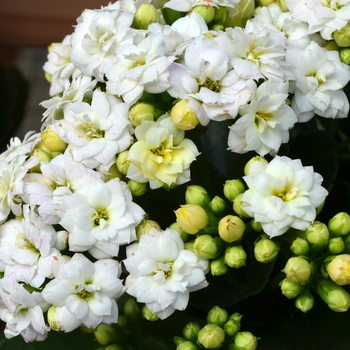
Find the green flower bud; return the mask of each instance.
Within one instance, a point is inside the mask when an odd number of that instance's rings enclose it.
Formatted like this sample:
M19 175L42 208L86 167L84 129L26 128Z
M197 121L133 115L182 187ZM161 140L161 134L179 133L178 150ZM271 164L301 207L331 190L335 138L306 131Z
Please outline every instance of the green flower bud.
M239 323L240 323L241 320L243 315L242 315L237 312L234 313L229 316L229 320L233 320Z
M328 40L325 44L324 46L327 50L332 51L340 51L340 48L338 44L333 40Z
M346 285L350 284L350 255L348 254L342 254L334 257L329 257L329 259L325 259L324 264L324 265L329 276L336 284L341 285Z
M288 298L289 299L295 298L297 296L302 292L305 286L298 283L296 283L289 281L286 277L285 279L281 281L279 285L280 285L282 294Z
M219 236L226 242L231 243L240 239L242 236L245 230L245 225L243 221L237 216L232 215L228 215L224 217L219 221L218 230Z
M339 254L343 252L345 248L344 240L340 237L334 237L329 240L328 245L329 252L332 254Z
M123 309L125 316L126 316L133 321L135 321L139 318L140 314L140 309L138 304L135 300L134 298L130 297L125 303L123 307Z
M194 252L194 241L189 241L191 242L186 242L184 246L185 249L190 251Z
M122 174L119 171L116 165L117 164L112 164L112 165L109 169L107 174L105 174L106 180L107 181L111 180L112 179L117 178L121 179L122 178Z
M130 322L127 316L123 315L119 315L118 318L118 326L122 328L126 328L130 326Z
M237 321L233 319L229 319L224 325L224 329L226 333L229 337L233 337L240 329L240 322Z
M143 121L154 121L155 117L154 112L155 114L155 107L151 104L145 102L141 102L132 106L129 112L129 118L133 126L135 127L139 126L142 122Z
M168 8L163 7L162 10L163 17L165 21L168 25L172 25L175 21L187 15L187 12L182 12L178 11Z
M239 268L245 266L246 262L247 255L242 246L235 246L231 247L228 247L225 252L224 258L225 262L229 267L234 268Z
M179 344L183 343L187 341L185 338L177 336L176 335L173 339L176 346L181 345Z
M193 11L199 13L207 24L211 22L214 19L215 11L214 7L205 5L198 5L194 7L193 6Z
M201 186L196 185L192 185L187 187L185 194L186 204L193 204L198 205L204 207L209 204L210 200L210 198L206 190Z
M195 234L202 229L207 225L209 220L205 210L201 206L193 204L181 205L183 206L175 211L176 220L183 230L190 234Z
M226 198L232 202L234 201L234 200L237 196L245 191L245 186L242 181L238 179L233 179L235 180L228 180L225 182L223 191Z
M309 246L308 242L304 239L300 237L297 237L293 242L291 246L290 247L291 251L296 255L306 255L308 254L310 249Z
M264 158L260 156L256 156L252 158L246 163L244 170L244 173L246 176L250 174L251 173L264 171L268 163L268 161Z
M99 344L103 345L107 345L117 340L117 335L113 326L104 324L100 324L96 329L94 333L95 337Z
M251 226L254 231L258 233L262 232L262 228L261 223L257 222L253 219L252 221L251 219Z
M233 208L234 212L242 218L250 218L250 216L242 209L242 205L243 203L241 199L243 197L244 193L241 193L234 199L233 204Z
M161 230L161 228L159 224L153 220L145 219L146 220L142 220L140 224L136 227L136 234L137 240L139 240L142 234L148 234L151 229L155 228L159 230Z
M330 309L336 312L344 312L348 310L350 306L350 297L349 293L344 290L344 289L333 281L324 279L320 281L317 287L317 291L324 302L328 305Z
M189 341L186 341L182 343L177 346L176 350L197 350L199 349L198 346Z
M217 237L213 237L209 235L200 235L195 239L193 249L196 255L201 258L204 259L214 259L220 250L223 244L221 239Z
M133 196L137 197L141 196L147 192L148 188L148 184L146 183L142 183L129 179L127 184Z
M195 128L199 123L200 122L195 111L191 108L186 100L181 100L175 104L172 108L170 112L170 115L174 124L180 129L183 130L191 130Z
M301 256L291 257L287 262L283 271L285 272L288 280L295 283L304 284L308 283L312 277L316 269L315 263L311 260Z
M220 257L220 258L213 260L210 264L210 270L212 275L215 276L219 276L227 273L228 269L228 266L225 264L224 257Z
M345 48L341 49L341 50L339 54L340 60L344 63L348 65L350 65L350 48Z
M142 314L145 319L152 322L155 321L159 320L159 317L155 314L150 311L145 304L144 306L143 304L142 310Z
M210 27L210 30L215 31L225 31L225 26L221 24L217 23L219 24L215 24Z
M233 343L230 344L229 349L230 350L254 350L257 348L257 344L258 338L254 336L251 332L238 332L234 338Z
M269 263L273 261L277 256L279 251L279 247L273 240L269 239L267 235L265 234L261 234L255 242L254 253L256 260L262 263Z
M217 325L215 324L208 324L202 328L198 333L198 341L204 348L209 349L213 349L218 347L224 342L225 338L225 333L223 329Z
M327 246L329 237L329 232L327 227L325 224L318 221L314 221L309 227L305 233L306 240L307 240L310 245L310 251L316 253L314 252L318 252L322 250Z
M187 232L185 232L177 222L175 222L168 227L172 229L173 229L179 232L181 237L184 242L186 242L188 238L188 236Z
M194 322L190 322L184 327L183 332L183 336L188 340L192 342L196 342L198 333L201 328L201 327L198 323Z
M117 168L121 174L125 175L127 174L130 163L131 162L127 159L129 151L127 150L118 154L116 161L116 164Z
M42 144L43 143L39 142L30 155L35 156L41 161L45 161L50 162L52 159L51 155L40 147ZM30 172L35 173L41 173L40 162L39 164L35 166L30 169ZM46 150L46 147L45 148Z
M296 298L295 302L295 306L300 310L305 313L306 313L311 310L314 304L314 299L312 295L309 291L304 291Z
M211 324L215 324L221 327L227 322L228 318L228 314L226 310L218 306L214 306L208 313L207 318L207 322Z
M210 203L210 207L215 214L221 214L225 211L226 207L226 203L224 199L218 196L215 196Z
M156 22L160 22L160 15L156 8L150 3L142 3L138 9L137 10L135 14L133 25L134 28L139 29L147 29L149 24L152 23Z
M334 237L338 237L348 235L350 232L350 216L348 213L344 212L340 212L330 219L328 223L328 228L331 236Z
M215 14L212 22L216 24L224 24L226 21L227 20L229 11L227 7L219 6L215 8Z
M333 37L336 43L341 47L349 47L350 45L350 23L349 23L339 30L337 30L333 33Z
M63 153L67 147L67 143L62 140L54 130L50 127L47 128L41 132L41 141L44 146L51 152L56 152Z

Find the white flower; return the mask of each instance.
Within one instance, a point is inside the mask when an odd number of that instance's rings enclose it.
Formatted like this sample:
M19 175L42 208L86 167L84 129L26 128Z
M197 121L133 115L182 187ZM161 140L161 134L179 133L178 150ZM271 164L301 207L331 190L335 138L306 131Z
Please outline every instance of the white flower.
M201 5L217 7L221 6L222 7L227 7L232 8L239 3L239 0L171 0L166 2L165 1L164 7L166 8L170 8L177 11L184 12L188 12L192 10L195 6L199 6Z
M184 244L178 232L172 229L167 229L161 232L154 227L148 234L142 235L139 242L127 247L127 258L124 262L126 268L130 274L126 280L127 293L137 298L138 302L145 303L149 310L164 319L171 315L175 310L184 310L187 306L189 298L189 292L201 289L208 285L204 272L207 266L207 262L199 259L195 253L184 249Z
M321 185L323 179L319 174L315 172L311 166L303 167L301 160L293 160L287 157L282 157L276 156L270 163L265 165L265 171L253 172L244 177L249 189L242 195L242 209L249 215L262 225L264 231L271 237L279 236L286 232L291 227L300 230L306 230L315 219L316 215L316 208L320 206L328 193Z
M64 307L77 319L84 325L89 328L95 328L101 323L117 323L118 319L118 307L115 300L123 294L125 289L119 277L121 273L120 262L110 259L102 259L93 263L81 254L75 254L70 260L62 264L57 273L56 278L52 280L47 284L42 292L43 298L49 303L55 306Z
M194 143L190 140L184 138L184 131L177 128L168 115L163 115L157 122L147 121L142 122L135 130L135 135L138 141L133 144L129 151L127 159L131 162L128 169L127 176L132 179L139 182L149 182L152 189L158 188L164 185L170 186L182 184L190 180L190 164L195 160L199 153Z
M295 66L296 86L291 106L295 111L300 122L305 122L309 120L316 114L328 118L345 118L349 110L349 102L346 95L342 90L345 85L350 81L350 67L340 61L338 51L330 51L321 47L313 41L306 48L302 49L290 49L287 53L287 59L291 64Z
M239 112L241 116L230 129L228 140L229 149L234 152L243 153L250 151L256 151L259 155L263 156L269 153L277 153L282 143L288 142L289 138L289 129L293 127L298 120L292 108L285 103L288 96L288 83L278 82L268 80L259 86L250 104L242 107Z
M85 193L75 193L62 199L59 215L61 218L60 225L70 232L69 239L69 249L72 251L84 251L88 250L95 258L118 256L119 245L129 243L136 239L135 227L140 223L144 215L144 211L136 204L132 200L132 196L128 187L125 183L116 178L105 183L100 181L90 187L84 189Z

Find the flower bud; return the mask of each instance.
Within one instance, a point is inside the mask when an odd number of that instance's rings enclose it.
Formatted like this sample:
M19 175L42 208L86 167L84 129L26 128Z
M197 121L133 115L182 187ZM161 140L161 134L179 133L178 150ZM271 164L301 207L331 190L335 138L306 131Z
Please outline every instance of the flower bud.
M347 23L346 25L339 30L337 30L333 33L333 37L336 43L341 47L349 47L350 45L350 23Z
M156 8L150 3L142 3L137 10L134 17L133 27L137 29L147 29L149 24L152 23L156 22L160 22L160 15Z
M198 5L193 7L193 11L194 11L200 14L201 16L207 24L211 22L214 19L215 11L214 7L205 5Z
M47 128L41 132L41 141L44 146L51 152L57 152L61 153L64 152L67 147L67 143L62 140L54 130L50 127Z
M133 126L136 127L140 125L143 121L153 121L158 117L163 114L163 111L160 111L155 108L152 104L144 102L140 102L132 106L129 112L129 118Z
M117 341L117 335L115 331L115 327L111 325L101 324L95 329L94 335L99 344L103 345L107 345L115 341Z
M338 237L348 235L350 232L350 216L348 213L344 212L340 212L330 219L328 223L328 228L331 236L334 237Z
M229 320L233 320L240 323L241 319L243 315L242 315L237 312L234 313L229 316Z
M128 182L128 186L133 196L137 197L141 196L147 192L148 188L148 184L146 183L142 183L129 179Z
M313 261L301 256L291 257L287 262L283 271L285 272L288 280L295 283L304 284L308 283L312 277L316 269L315 263Z
M294 298L302 292L305 286L298 283L295 283L290 281L286 278L280 282L281 291L283 295L290 299Z
M256 260L262 263L269 263L273 261L277 256L279 251L279 247L273 240L269 239L267 235L266 234L262 234L255 242L254 253Z
M118 154L116 161L116 164L117 168L121 174L126 175L127 175L128 170L130 163L131 162L127 159L129 151L127 150Z
M167 23L165 24L171 25L177 20L187 15L187 12L182 12L178 11L168 8L163 7L162 9L162 13L164 20Z
M187 341L180 343L176 348L176 350L197 350L199 349L198 346L189 341Z
M262 227L261 223L257 222L254 219L250 221L251 225L251 226L254 231L258 233L262 232Z
M309 227L305 233L305 237L308 242L310 245L310 251L315 253L320 251L324 249L328 243L329 236L329 232L327 227L325 224L318 221L314 221Z
M224 199L218 196L215 196L210 203L210 207L215 214L221 214L225 211L226 207L226 203Z
M259 4L262 6L268 6L274 2L274 0L259 0Z
M254 336L251 332L238 332L234 338L233 343L230 344L229 349L230 350L254 350L257 348L257 344L258 338Z
M123 307L124 315L128 317L131 321L135 321L139 318L140 314L140 309L138 304L135 300L135 299L131 297L129 298L128 298Z
M77 319L74 315L67 310L65 306L60 307L58 306L51 306L47 313L47 320L51 328L56 331L69 332L73 331L81 325L81 321Z
M245 191L245 186L242 181L238 179L233 179L235 180L228 180L225 182L223 191L226 198L232 202L234 201L234 200L237 196Z
M31 156L34 156L38 158L40 162L45 161L50 162L52 159L51 155L47 152L43 150L40 148L41 142L39 142L34 150L32 151ZM41 173L40 163L30 169L30 172L35 173ZM39 147L38 146L39 144ZM45 148L46 150L46 147Z
M309 246L308 242L304 239L300 237L297 237L293 242L291 246L290 247L291 251L296 255L306 255L308 254L310 249Z
M218 230L219 236L226 242L231 243L240 239L242 236L245 230L245 225L243 221L237 216L232 215L228 215L224 217L219 221Z
M221 239L217 237L213 237L209 235L200 235L195 239L194 243L193 250L197 256L203 259L213 259L216 257L222 246L222 241Z
M183 206L175 211L176 220L183 230L190 234L196 234L200 230L204 228L208 223L208 217L205 211L201 206L193 204L181 205Z
M317 287L317 291L324 302L328 305L330 309L336 312L344 312L348 310L350 306L350 297L349 293L344 290L344 289L333 281L324 279L320 281Z
M233 337L239 331L241 326L239 321L237 321L233 319L229 319L224 325L224 329L226 333L229 337Z
M221 6L219 6L215 8L215 12L214 17L212 22L216 24L224 24L226 21L227 20L229 11L227 7Z
M314 299L312 295L309 291L304 291L296 298L295 302L295 306L300 310L305 313L306 313L311 310L314 304Z
M333 237L335 238L331 238L328 243L328 248L330 253L335 255L343 252L345 248L344 240L340 237Z
M180 101L176 103L173 107L170 112L170 115L174 124L180 129L183 130L191 130L195 128L199 124L199 120L194 110L191 108L186 100L180 100Z
M191 185L187 187L185 194L186 204L193 204L198 205L204 207L209 204L210 200L210 198L207 192L202 186L195 185Z
M198 333L201 328L201 327L198 323L194 322L190 322L184 327L183 332L183 336L188 340L192 342L196 342Z
M106 181L108 181L112 179L117 178L121 179L122 178L122 174L119 171L115 163L108 169L107 173L104 173L106 178Z
M184 242L187 242L188 236L187 232L185 232L177 222L175 222L168 227L172 229L173 229L179 232L179 233L181 237Z
M212 275L215 276L219 276L227 273L228 269L228 266L225 264L224 257L220 257L220 258L213 260L210 264L210 270Z
M226 310L218 306L214 306L208 313L207 318L207 322L211 324L215 324L219 326L219 327L223 327L223 325L227 322L228 318L228 314Z
M341 49L341 50L339 54L340 60L344 63L348 65L350 65L350 48L345 48Z
M218 347L224 342L225 338L225 333L223 329L217 325L215 324L208 324L202 328L198 333L198 342L207 349L213 349Z
M241 193L234 199L233 204L233 209L236 214L240 217L244 219L245 218L250 218L250 216L242 209L242 205L243 203L241 199L244 194L245 193Z
M242 246L234 246L232 247L227 247L225 251L224 260L227 265L232 268L239 268L245 266L246 262L247 255Z
M246 163L244 170L244 173L246 176L252 173L259 172L264 172L267 165L268 165L268 161L264 158L260 156L256 156L252 158Z
M56 241L54 247L60 251L62 251L66 249L68 244L69 233L66 231L63 230L56 232Z
M345 285L350 284L350 255L348 254L343 254L335 256L328 264L327 263L326 269L330 278L336 283L339 285Z
M181 345L179 344L183 343L187 341L185 338L177 336L176 335L173 339L176 346Z
M161 230L161 228L159 224L155 221L154 220L144 219L146 220L142 220L140 224L136 227L136 234L137 240L140 240L141 235L146 234L148 234L151 229L155 228L159 230Z
M146 305L143 305L142 309L142 314L145 319L152 322L155 321L157 321L159 318L156 314L151 312Z

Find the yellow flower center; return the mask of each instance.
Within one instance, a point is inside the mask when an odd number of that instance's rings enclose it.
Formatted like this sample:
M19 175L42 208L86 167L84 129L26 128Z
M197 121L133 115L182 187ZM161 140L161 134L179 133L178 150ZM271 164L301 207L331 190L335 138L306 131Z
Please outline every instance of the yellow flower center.
M92 218L92 219L94 222L95 226L99 226L101 222L101 220L103 220L107 221L108 219L108 214L105 209L97 209L95 214Z
M30 250L35 253L37 253L39 254L40 252L33 243L28 240L24 233L20 233L16 236L15 243L16 247L20 248L21 249L26 249Z
M218 83L209 78L206 78L205 82L200 85L200 87L204 87L216 93L220 92L220 87Z
M276 194L276 196L280 198L285 202L287 202L293 200L297 195L299 191L297 188L293 188L288 191L289 190L285 190L281 192Z
M105 131L99 129L94 126L96 125L91 124L87 124L86 131L85 129L86 134L92 138L104 138L105 134Z
M82 290L78 293L77 294L83 299L87 300L92 296L94 295L94 292L89 292L85 290L87 289L84 289Z

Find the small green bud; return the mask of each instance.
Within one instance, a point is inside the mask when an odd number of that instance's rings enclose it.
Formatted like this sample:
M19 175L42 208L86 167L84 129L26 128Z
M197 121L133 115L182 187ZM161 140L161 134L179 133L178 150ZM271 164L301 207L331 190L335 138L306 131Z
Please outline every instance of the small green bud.
M210 203L210 207L215 214L221 214L225 211L226 207L226 203L224 199L218 196L215 196Z
M328 245L329 252L332 254L339 254L343 252L345 248L344 240L340 237L334 237L329 240Z
M113 325L100 324L96 329L94 333L95 337L99 344L103 345L107 345L117 340L117 335L115 331L115 327L111 326Z
M184 242L187 242L188 236L187 232L185 232L177 222L175 222L168 227L172 229L173 229L179 232L181 237Z
M224 258L225 262L229 267L234 268L239 268L245 266L246 262L247 255L242 246L235 246L231 247L228 247L225 252Z
M213 237L209 235L200 235L195 239L193 249L196 255L201 258L204 259L214 259L220 250L223 244L221 239L217 237Z
M245 230L245 225L243 221L237 216L232 215L228 215L224 217L219 221L218 230L219 236L226 242L231 243L240 239L242 236Z
M225 264L224 257L220 257L220 258L213 260L210 264L210 270L212 275L215 276L219 276L227 273L228 269L228 266Z
M207 349L213 349L218 347L224 342L225 338L225 333L223 329L217 325L215 324L208 324L202 328L198 333L198 342Z
M183 130L191 130L196 128L200 121L197 116L196 112L191 108L186 100L181 100L175 104L172 108L170 112L170 115L174 124L180 129Z
M146 305L143 305L142 310L142 314L145 319L152 322L155 321L159 320L159 318L156 314L151 312Z
M308 254L310 249L309 246L308 242L304 239L300 237L297 237L293 242L291 246L290 247L291 251L296 255L306 255Z
M127 150L118 154L116 161L116 164L117 168L121 174L125 175L127 174L130 163L131 162L127 159L129 151Z
M190 234L195 234L202 229L207 225L209 220L205 210L201 206L194 204L188 204L180 206L182 207L175 211L176 220L183 230Z
M341 50L339 54L340 60L344 63L348 65L350 65L350 48L345 48L341 49Z
M237 312L234 313L229 316L229 320L233 320L240 323L241 319L242 319L243 315L242 315Z
M340 212L331 218L328 223L328 228L331 236L334 237L338 237L348 235L350 232L350 216L348 213L344 212Z
M133 321L135 321L139 318L140 314L140 309L138 304L134 298L130 297L125 303L123 307L123 309L125 316L126 316Z
M229 346L229 350L254 350L257 348L257 344L258 338L254 336L251 332L238 332L234 338L233 342Z
M204 207L208 205L210 201L210 198L207 192L202 186L195 185L191 185L187 187L185 194L186 204L193 204L198 205Z
M198 323L194 322L190 322L184 327L183 332L183 336L188 340L192 342L196 342L198 333L201 328L201 327Z
M148 188L148 184L146 183L142 183L129 179L127 184L133 196L137 197L141 196L147 192Z
M350 23L349 23L339 30L337 30L333 33L333 37L336 43L341 47L349 47L350 45Z
M279 247L273 240L269 239L267 235L262 233L254 243L255 244L254 251L254 255L257 261L261 263L269 263L276 259L277 256L279 251Z
M282 294L288 298L289 299L295 298L297 296L303 291L305 286L298 283L296 283L289 281L286 277L285 279L281 281L279 285L280 285Z
M298 295L295 301L295 306L304 313L306 313L311 310L314 304L314 299L312 295L309 291L304 291L299 295Z
M237 196L245 191L245 186L242 181L238 179L233 179L235 180L228 180L225 182L223 191L226 198L232 202L234 201L234 200Z
M233 337L239 331L241 326L240 323L241 322L238 322L233 319L229 319L224 325L224 329L226 333L229 337Z
M218 306L214 306L208 313L207 318L207 322L213 324L215 324L221 327L227 322L228 318L228 314L226 310Z
M304 284L308 283L311 279L316 269L315 263L311 260L305 257L301 256L291 257L287 262L283 271L285 272L288 280L295 283Z
M214 19L215 11L214 7L205 5L198 5L193 7L193 11L194 11L200 14L201 16L207 24L211 22Z
M348 310L350 306L350 297L349 293L340 286L333 281L324 279L320 281L317 287L317 291L324 302L328 305L330 309L336 312L344 312Z
M264 172L267 165L268 165L268 161L264 158L260 156L255 156L249 160L246 164L244 169L244 173L246 176L252 173L257 172Z
M160 15L156 8L150 3L142 3L135 13L134 21L133 24L134 28L139 29L147 29L149 24L152 23L156 22L160 22Z
M316 253L314 252L318 252L322 250L327 246L329 237L329 232L327 227L325 224L318 221L314 221L309 227L305 233L306 240L307 240L310 246L310 251Z
M115 163L109 168L107 173L105 173L106 181L108 181L112 179L117 178L121 179L122 178L122 174L119 171Z
M219 6L215 8L215 14L212 22L216 24L224 24L226 21L227 20L229 11L227 7L221 6Z
M177 346L176 350L197 350L199 349L198 346L189 341L186 341L182 343Z
M179 344L183 343L187 341L185 338L177 336L176 335L173 339L176 346L181 345Z
M258 233L262 232L262 227L261 223L257 222L253 219L251 222L251 226L254 231Z
M236 214L240 217L244 219L245 218L250 218L250 217L242 208L242 204L243 204L242 200L241 200L244 194L245 193L240 193L242 194L237 195L233 202L233 209Z
M161 230L161 228L159 224L155 221L154 220L144 219L146 220L142 220L140 224L136 227L136 234L137 240L140 240L140 237L145 234L148 234L150 230L155 228L159 230Z

